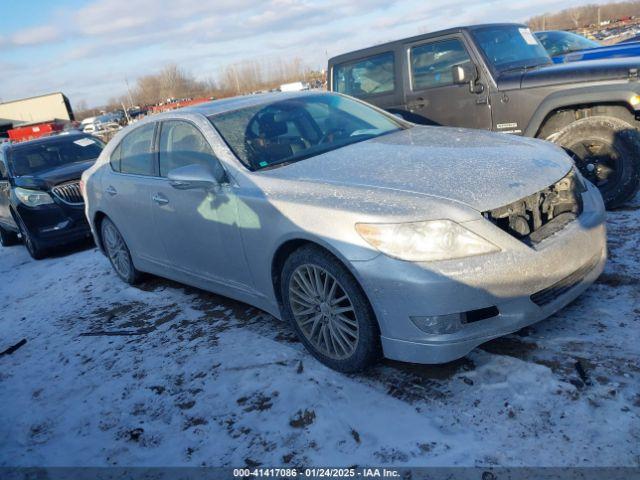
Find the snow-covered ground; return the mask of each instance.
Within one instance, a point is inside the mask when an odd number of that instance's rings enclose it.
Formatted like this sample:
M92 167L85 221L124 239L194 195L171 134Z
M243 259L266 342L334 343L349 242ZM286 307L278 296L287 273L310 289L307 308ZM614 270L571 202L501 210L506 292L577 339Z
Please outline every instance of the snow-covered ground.
M204 465L225 466L259 465L455 465L640 466L640 198L630 208L609 214L610 261L602 278L570 307L540 324L483 346L462 360L442 366L424 366L385 362L365 374L345 376L324 367L307 354L288 326L246 305L152 277L138 289L120 283L105 258L94 248L76 249L39 262L31 260L22 246L0 249L0 352L24 338L28 342L10 355L0 356L0 466Z

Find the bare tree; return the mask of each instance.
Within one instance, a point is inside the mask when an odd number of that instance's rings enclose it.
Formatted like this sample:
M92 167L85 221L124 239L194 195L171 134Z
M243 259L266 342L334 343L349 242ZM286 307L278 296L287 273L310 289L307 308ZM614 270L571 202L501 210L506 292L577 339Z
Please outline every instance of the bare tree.
M567 9L561 11L553 14L547 14L533 17L526 23L534 30L550 29L554 28L559 29L578 29L586 26L599 24L597 22L606 20L615 21L627 17L640 16L640 0L630 0L621 2L598 5L593 4L584 6Z

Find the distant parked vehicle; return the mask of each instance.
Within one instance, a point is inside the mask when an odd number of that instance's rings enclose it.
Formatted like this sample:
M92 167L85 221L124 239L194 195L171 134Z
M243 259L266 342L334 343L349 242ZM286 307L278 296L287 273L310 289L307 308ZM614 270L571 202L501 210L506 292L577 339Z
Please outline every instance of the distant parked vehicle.
M24 142L0 145L0 242L4 247L18 243L21 237L33 259L42 259L50 248L90 236L89 226L84 215L84 203L79 184L81 173L94 163L105 145L100 140L82 133L67 133Z
M571 32L561 31L543 31L534 33L550 55L554 63L563 63L588 60L593 60L611 58L632 57L636 57L640 56L640 43L622 43L608 46L604 46L595 41L586 38L582 36Z
M86 212L96 240L122 281L134 284L145 271L247 302L290 322L303 344L323 363L341 372L361 370L382 356L410 362L439 363L462 357L477 345L543 319L572 301L600 275L606 259L604 208L598 189L584 181L562 149L546 142L478 131L417 126L350 97L336 94L304 92L243 96L150 117L124 130L108 144L96 164L83 174L87 201Z
M280 91L285 92L295 92L300 91L309 90L309 84L306 82L302 82L298 81L300 82L294 82L280 85Z
M357 97L417 123L476 128L546 139L563 147L570 152L582 174L600 189L608 208L618 206L634 196L640 184L640 84L639 80L640 58L609 59L554 65L545 49L524 24L494 24L457 28L425 34L340 55L329 60L329 89ZM477 169L485 168L479 163Z
M619 42L617 42L617 45L622 45L627 43L640 42L640 35L638 35L637 33L630 37L625 39Z
M98 132L101 130L107 130L116 129L120 126L124 116L124 112L117 112L113 113L109 113L87 119L81 123L83 133L93 134Z

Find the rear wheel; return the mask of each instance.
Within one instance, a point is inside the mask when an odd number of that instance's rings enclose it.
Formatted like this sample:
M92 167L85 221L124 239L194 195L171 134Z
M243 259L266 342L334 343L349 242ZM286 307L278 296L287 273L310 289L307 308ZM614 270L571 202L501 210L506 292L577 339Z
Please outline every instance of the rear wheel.
M113 222L108 218L104 218L101 223L101 238L106 253L115 271L120 278L127 283L133 285L139 282L142 273L138 271L133 264L130 252L121 234Z
M296 251L286 260L281 277L281 292L283 300L283 315L292 325L301 341L316 358L329 367L342 372L355 372L368 367L380 358L381 353L379 329L368 300L354 277L335 257L320 248L309 246Z
M19 243L18 233L10 231L0 227L0 244L4 247L13 246Z
M628 123L616 118L603 116L580 118L549 138L555 143L563 147L573 158L582 175L590 181L599 189L607 208L611 208L619 206L634 196L640 185L640 133Z

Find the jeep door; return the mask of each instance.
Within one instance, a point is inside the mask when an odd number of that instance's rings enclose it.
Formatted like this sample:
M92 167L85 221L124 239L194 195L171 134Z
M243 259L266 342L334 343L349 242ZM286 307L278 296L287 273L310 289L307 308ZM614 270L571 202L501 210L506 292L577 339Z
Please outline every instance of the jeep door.
M152 205L155 235L162 240L172 269L184 274L214 283L218 293L233 295L236 291L252 292L252 280L246 260L237 219L237 198L232 184L225 181L220 185L184 189L173 186L166 176L173 170L195 164L205 167L211 172L224 172L222 165L199 127L189 121L176 119L162 121L158 147L159 153L159 174L162 182L155 184L152 193Z
M472 58L462 36L452 35L404 45L404 59L406 63L404 70L403 81L405 96L405 105L410 114L419 117L409 119L421 123L482 129L492 129L491 109L488 98L488 88L485 80L485 90L481 93L471 93L469 84L461 85L454 85L452 67L473 62Z

